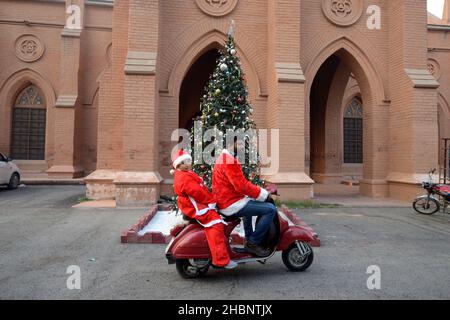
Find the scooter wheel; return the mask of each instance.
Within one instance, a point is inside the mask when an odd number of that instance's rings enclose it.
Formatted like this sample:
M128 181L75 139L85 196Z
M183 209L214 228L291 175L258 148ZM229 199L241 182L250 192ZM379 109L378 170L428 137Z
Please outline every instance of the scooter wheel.
M305 271L313 262L314 256L312 248L309 254L304 257L301 257L300 252L296 244L294 242L290 247L282 252L282 258L283 262L288 269L292 271L297 272ZM306 246L310 247L307 243Z
M192 265L188 259L177 259L176 262L176 268L181 277L182 277L186 279L191 279L200 277L206 274L209 268L209 265L206 266L202 268L198 268L198 267Z

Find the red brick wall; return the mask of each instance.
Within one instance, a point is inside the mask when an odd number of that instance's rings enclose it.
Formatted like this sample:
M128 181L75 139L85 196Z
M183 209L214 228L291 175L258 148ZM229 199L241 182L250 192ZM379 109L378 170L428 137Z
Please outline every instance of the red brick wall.
M364 102L365 144L364 180L381 181L392 172L415 174L422 172L437 160L432 156L421 160L420 153L436 154L437 117L439 103L440 136L449 135L450 119L450 67L448 63L450 43L446 31L426 31L426 8L424 1L400 1L364 0L362 17L354 24L345 28L329 22L322 11L321 1L313 0L291 1L284 0L272 1L253 0L239 1L235 9L224 17L212 17L201 11L194 1L167 0L163 1L116 0L113 7L86 5L85 25L80 42L80 67L78 81L80 103L75 112L75 163L89 172L95 169L158 170L164 178L169 178L170 135L179 123L179 93L184 78L195 60L209 49L220 47L224 40L231 20L235 19L237 27L235 35L238 51L247 80L256 123L261 128L281 128L281 168L287 172L309 172L310 134L310 89L319 68L330 55L336 54L355 76ZM28 81L35 81L48 100L46 157L50 166L54 158L54 101L61 90L61 34L65 21L65 3L28 1L1 1L0 6L0 47L5 48L0 56L0 151L9 151L10 107L16 93ZM125 75L124 66L128 51L157 52L156 75ZM34 34L46 45L43 58L31 63L23 62L14 55L14 42L21 34ZM434 89L414 88L404 69L425 69L429 58L439 63L439 95ZM275 63L299 63L306 79L304 83L278 82ZM369 5L378 5L381 9L381 30L370 30L366 27L367 15L366 10ZM22 22L27 19L31 21L28 25ZM74 72L68 65L67 73Z
M0 98L1 102L0 107L1 120L0 131L0 151L9 153L11 111L12 103L21 87L30 82L35 84L43 91L47 104L46 160L49 168L53 163L56 150L54 150L54 104L57 96L61 89L60 75L61 47L61 35L65 22L65 4L56 2L20 1L1 1L0 6L0 46L4 49L0 56ZM84 167L88 173L96 168L97 130L97 107L96 96L98 88L98 79L108 63L107 48L111 41L111 25L112 7L86 5L85 26L81 39L80 68L78 75L78 82L81 105L76 111L75 134L75 163ZM39 60L32 62L25 62L18 59L14 53L14 45L17 38L24 34L31 34L38 37L45 47L45 52ZM66 72L70 74L74 72L69 66ZM24 24L23 20L29 20L28 24Z

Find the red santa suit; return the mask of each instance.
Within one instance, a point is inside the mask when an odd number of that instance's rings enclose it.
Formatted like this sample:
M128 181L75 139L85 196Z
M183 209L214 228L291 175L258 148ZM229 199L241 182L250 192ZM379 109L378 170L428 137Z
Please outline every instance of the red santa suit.
M215 210L216 206L216 201L214 197L203 183L202 179L192 171L188 171L174 170L174 190L178 197L178 205L180 210L189 217L196 220L205 228L205 232L212 258L212 262L215 266L222 267L227 265L230 261L226 243L224 228L226 224L221 217ZM191 158L184 152L179 152L175 157L173 164L176 168L183 160Z
M269 194L266 190L251 183L246 179L243 173L241 165L236 158L233 157L228 150L224 149L216 161L213 172L212 183L213 191L217 201L217 205L221 213L227 216L231 216L239 211L252 199L257 201L264 202L267 198Z

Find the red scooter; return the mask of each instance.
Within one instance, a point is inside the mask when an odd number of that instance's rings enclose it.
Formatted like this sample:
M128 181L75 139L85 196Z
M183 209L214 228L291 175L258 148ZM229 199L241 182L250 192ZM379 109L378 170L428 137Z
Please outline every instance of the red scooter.
M232 246L228 243L228 249L231 259L240 264L250 262L259 262L263 264L274 255L276 251L282 251L282 259L287 268L292 271L304 271L313 263L313 251L311 247L308 243L315 240L312 236L301 227L288 222L290 220L279 213L274 218L273 222L266 235L265 239L261 245L271 249L271 254L266 257L257 257L249 253L242 248ZM173 237L166 250L166 257L169 264L176 264L177 271L184 278L195 278L206 274L211 264L211 259L210 252L203 227L194 220L191 220L185 216L185 219L189 221L189 224L173 228L171 234ZM232 232L240 223L242 219L235 217L224 217L224 220L228 223L225 227L225 235L228 240ZM273 202L271 198L267 201Z

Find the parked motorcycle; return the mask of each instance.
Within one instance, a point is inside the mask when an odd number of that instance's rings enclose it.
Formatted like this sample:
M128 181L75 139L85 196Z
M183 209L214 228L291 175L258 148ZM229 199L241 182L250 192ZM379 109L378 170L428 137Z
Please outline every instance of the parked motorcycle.
M282 251L282 259L286 267L292 271L304 271L312 264L314 255L311 246L307 243L315 240L301 227L290 223L288 218L280 213L274 217L273 222L266 235L265 239L261 245L271 249L271 253L266 257L257 257L249 253L242 248L232 246L228 242L228 249L231 259L240 264L250 262L258 262L264 265L267 260L274 256L275 252ZM190 220L188 225L175 227L172 231L173 238L166 249L166 257L169 264L176 264L176 268L179 274L184 278L195 278L203 275L207 273L211 265L211 259L210 252L203 227L194 220ZM225 235L228 240L232 232L240 223L241 219L237 217L223 217L228 224L225 227ZM268 200L273 203L272 199ZM256 224L260 221L257 219Z
M422 186L427 192L427 194L422 196L417 197L413 202L413 206L414 210L421 214L431 215L439 211L443 207L444 209L450 205L450 187L449 185L433 183L432 175L436 172L435 168L428 173L429 178L427 182L422 182Z

